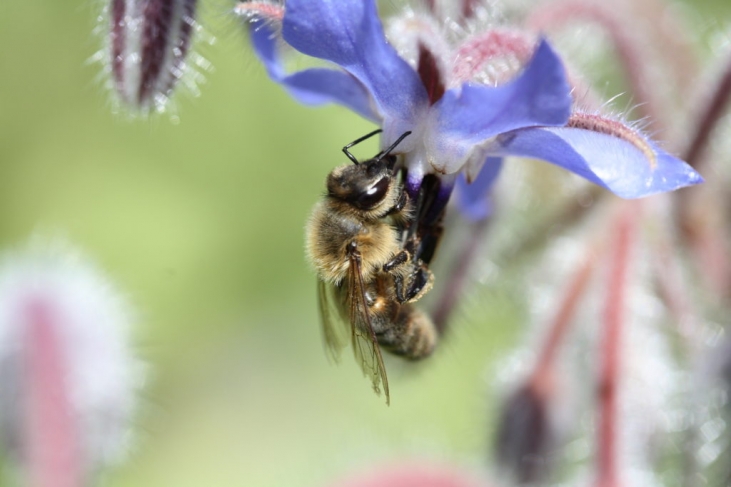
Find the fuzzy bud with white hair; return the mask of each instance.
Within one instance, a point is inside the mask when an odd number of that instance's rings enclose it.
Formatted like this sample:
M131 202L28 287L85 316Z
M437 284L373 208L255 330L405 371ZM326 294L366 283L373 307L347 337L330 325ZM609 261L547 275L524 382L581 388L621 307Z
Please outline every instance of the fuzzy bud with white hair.
M127 302L98 270L83 257L58 243L49 244L35 241L27 251L7 253L0 257L0 403L0 444L31 485L69 487L87 484L88 477L101 467L117 459L125 452L131 418L142 370L130 347L129 329L131 314Z

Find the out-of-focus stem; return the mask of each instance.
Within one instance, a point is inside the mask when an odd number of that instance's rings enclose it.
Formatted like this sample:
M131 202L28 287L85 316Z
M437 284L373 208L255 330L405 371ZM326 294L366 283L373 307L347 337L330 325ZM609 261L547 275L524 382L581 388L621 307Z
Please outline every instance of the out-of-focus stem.
M692 211L695 197L700 195L699 191L709 191L702 188L694 190L687 189L676 192L676 219L682 235L697 258L697 263L700 273L713 290L720 296L730 300L729 282L731 282L731 263L728 258L728 251L723 227L708 223L707 219L714 215L719 222L724 218L717 213L722 211L720 207L711 204L703 210L707 218L696 220L697 212ZM725 70L721 76L712 95L698 117L697 123L691 125L697 128L689 139L688 145L684 153L684 159L690 165L696 168L702 165L710 137L724 113L731 98L731 56L729 56Z
M653 257L654 270L657 275L657 283L659 290L659 295L677 322L678 331L682 338L681 344L686 355L690 357L700 350L701 345L698 339L699 337L696 318L697 314L688 298L691 294L682 275L678 260L673 254L670 242L669 241L655 242L655 251Z
M725 70L718 82L716 88L698 119L697 123L691 125L697 129L689 140L689 144L684 153L684 160L693 167L697 168L701 162L710 137L713 131L724 112L731 96L731 56L729 56Z
M479 0L462 0L462 7L461 12L463 19L468 19L475 15L476 10Z
M25 396L25 424L24 443L29 487L82 487L81 467L72 411L70 406L67 388L67 376L65 372L65 359L52 317L41 303L31 303L28 310L28 323L24 360L26 371L24 392Z
M529 234L524 236L514 245L502 253L496 260L500 262L509 262L542 247L558 233L565 230L580 221L583 216L595 205L599 199L608 194L606 189L593 185L583 194L583 199L593 201L592 205L582 205L576 200L572 200L566 204L555 214L532 226Z
M621 365L620 358L622 333L630 252L633 239L634 227L640 206L638 202L627 203L621 210L614 225L613 255L609 259L610 267L607 298L604 319L603 337L601 341L603 354L599 382L599 422L597 444L597 487L616 487L620 485L617 468L617 423L618 403L617 399Z
M565 337L576 310L577 306L585 292L594 267L596 257L598 250L592 245L572 277L566 289L557 311L551 322L548 335L539 355L531 380L538 390L550 385L552 373L554 369L554 361L562 342Z
M656 274L656 281L659 291L659 295L670 312L674 316L678 329L680 350L685 360L692 362L702 357L701 353L703 349L701 338L699 331L698 313L688 297L692 294L688 288L687 283L683 278L679 261L673 254L672 244L663 231L660 237L656 236L657 241L653 242L653 269ZM698 422L693 422L683 434L682 447L682 480L680 484L686 487L694 487L700 484L698 452L701 435ZM686 398L690 411L697 397Z
M715 296L721 299L731 299L731 260L729 260L727 236L727 227L723 224L724 220L722 209L717 203L708 198L702 202L696 201L696 197L704 197L708 195L696 191L680 190L676 196L676 217L681 235L693 256L693 262L699 275L704 283ZM707 187L701 191L710 191ZM706 203L703 207L699 205Z
M470 233L464 240L464 244L458 252L454 262L449 268L454 270L448 277L432 314L432 319L440 335L444 333L450 318L461 295L468 278L470 266L474 263L476 255L490 222L488 217L471 224Z
M533 370L528 378L509 398L504 405L497 436L496 454L499 465L513 476L519 485L542 485L548 482L557 454L556 434L555 425L551 419L551 410L556 402L555 361L573 318L578 304L584 295L593 270L595 266L595 258L600 252L597 241L592 241L571 277L550 323L549 330Z

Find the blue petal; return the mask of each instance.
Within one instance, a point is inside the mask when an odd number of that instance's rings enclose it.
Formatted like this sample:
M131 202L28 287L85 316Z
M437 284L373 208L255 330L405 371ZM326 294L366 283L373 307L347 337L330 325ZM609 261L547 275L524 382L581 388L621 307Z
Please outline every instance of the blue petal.
M437 159L452 160L458 166L475 146L503 132L525 127L563 125L568 121L572 103L569 86L561 60L546 41L542 39L531 60L521 75L509 83L498 87L491 87L483 85L467 85L459 89L449 89L435 107L439 112L434 140Z
M462 213L469 219L473 221L479 221L489 216L492 212L492 206L488 195L492 187L495 180L502 169L503 159L494 157L488 157L477 177L472 183L468 183L464 174L460 174L457 180L456 187L457 203Z
M352 76L342 71L319 68L309 69L287 75L278 55L277 40L273 31L266 22L259 20L252 20L250 28L252 42L255 52L264 65L270 77L275 81L283 85L294 98L303 104L312 105L319 105L327 103L338 103L347 107L368 119L380 123L380 118L374 110L370 96L365 86Z
M637 147L626 140L610 135L577 128L565 128L534 128L514 131L499 137L489 149L490 154L502 156L514 155L545 160L569 170L595 183L608 189L623 198L637 198L703 182L701 176L683 161L662 150L650 141L645 141L655 154L654 163Z
M374 0L287 0L285 14L282 26L282 34L285 41L304 54L336 63L358 79L367 89L375 101L378 109L384 119L385 132L397 133L412 129L415 122L428 105L426 90L416 72L403 60L386 40L376 9Z

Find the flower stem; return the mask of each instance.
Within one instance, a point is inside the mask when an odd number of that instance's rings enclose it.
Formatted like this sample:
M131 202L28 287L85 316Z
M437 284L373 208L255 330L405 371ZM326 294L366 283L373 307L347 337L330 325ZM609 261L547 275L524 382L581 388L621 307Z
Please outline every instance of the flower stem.
M468 19L474 16L476 12L476 9L478 4L478 0L462 0L462 7L461 12L463 19Z
M712 96L709 99L697 122L692 126L696 127L696 131L691 139L684 155L684 160L693 167L697 168L701 162L711 134L722 116L731 97L731 57L730 55L725 70L718 82Z
M78 487L82 486L78 447L67 388L67 378L61 346L54 321L45 306L37 302L31 304L28 310L29 317L25 351L26 376L25 391L26 396L25 439L26 457L30 487Z
M633 202L622 208L615 223L613 250L614 254L610 258L609 286L604 317L604 334L601 341L603 352L599 382L599 415L597 463L597 487L616 487L621 484L618 479L616 450L617 430L618 389L621 366L620 358L621 342L625 303L627 292L627 274L629 266L630 249L633 237L634 225L640 207L638 202Z
M718 295L727 299L731 299L728 289L731 281L731 263L727 257L728 251L723 226L716 225L714 221L723 221L724 217L719 206L712 204L703 208L703 218L698 218L699 211L693 211L699 204L697 200L710 190L706 188L695 190L682 190L676 193L675 217L682 236L695 255L698 268L707 283ZM725 70L717 83L716 87L695 124L696 129L689 141L683 157L688 164L696 169L703 164L709 140L726 109L731 98L731 56L729 56Z
M551 322L548 337L543 345L530 381L541 390L543 385L550 382L550 377L554 368L554 360L556 356L574 315L578 304L585 292L594 267L596 256L599 251L596 247L593 243L572 277L566 289L557 311Z
M655 242L653 256L653 266L660 297L678 325L678 333L681 338L681 349L686 358L693 356L702 349L702 344L699 340L700 336L698 332L697 312L688 298L692 294L688 288L677 258L673 255L672 244L666 240L661 242Z
M583 204L576 200L572 200L567 203L554 215L548 216L532 227L529 234L521 236L520 241L501 252L500 256L494 260L501 262L508 262L513 261L542 247L558 233L567 229L578 223L598 202L608 194L606 190L593 184L582 195L581 199L591 202L590 204Z
M453 263L449 268L454 269L449 276L432 314L432 319L439 334L443 334L456 305L460 298L468 277L470 267L473 263L476 255L480 249L480 245L491 220L490 218L485 218L472 224L470 228L470 233L464 240L464 244Z

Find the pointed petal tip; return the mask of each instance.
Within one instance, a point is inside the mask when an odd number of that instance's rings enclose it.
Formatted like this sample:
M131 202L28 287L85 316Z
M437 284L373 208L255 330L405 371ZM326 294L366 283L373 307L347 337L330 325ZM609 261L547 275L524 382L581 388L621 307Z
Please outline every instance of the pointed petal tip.
M645 139L646 147L653 152L653 161L648 160L646 153L634 143L612 135L580 128L568 127L553 128L546 127L518 130L500 136L491 150L492 155L506 156L510 155L544 160L564 168L592 182L608 189L621 198L633 199L671 191L684 187L701 183L704 179L689 165L658 147L654 142Z

